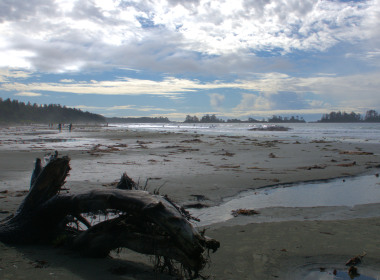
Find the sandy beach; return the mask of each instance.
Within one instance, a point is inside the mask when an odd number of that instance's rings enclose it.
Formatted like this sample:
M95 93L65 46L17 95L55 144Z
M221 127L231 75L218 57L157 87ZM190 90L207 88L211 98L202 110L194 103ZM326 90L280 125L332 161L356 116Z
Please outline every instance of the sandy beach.
M65 186L73 192L99 187L108 187L119 179L124 171L143 186L147 181L148 191L159 189L161 194L166 194L179 204L186 206L196 203L201 203L206 206L215 206L247 189L257 189L281 184L339 178L343 179L366 173L375 174L380 171L379 143L353 143L338 141L290 139L283 139L278 135L264 139L251 136L205 135L188 131L179 133L139 131L96 127L75 127L73 132L59 132L44 126L30 127L0 127L0 220L15 212L28 190L35 159L55 150L71 158L71 170ZM298 216L302 219L277 222L257 222L255 216L239 217L207 226L207 235L220 241L221 247L215 254L211 254L211 263L202 273L213 279L317 279L322 276L331 277L334 269L343 274L346 270L345 261L366 251L362 266L358 266L359 272L375 279L380 279L380 204L368 204L350 208L353 218L322 220L317 219L327 209L322 207L280 209L282 208L265 209L268 215ZM167 275L153 272L153 265L149 258L126 250L107 259L94 259L84 258L62 249L39 246L11 246L0 243L0 279L176 279ZM367 212L373 215L369 218L356 218L356 212L365 217Z

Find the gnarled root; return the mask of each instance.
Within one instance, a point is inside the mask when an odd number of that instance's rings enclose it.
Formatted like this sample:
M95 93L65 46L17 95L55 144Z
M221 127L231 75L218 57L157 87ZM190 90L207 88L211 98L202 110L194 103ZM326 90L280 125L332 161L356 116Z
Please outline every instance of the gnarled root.
M75 194L59 194L70 169L68 156L60 158L56 154L44 168L34 173L30 191L23 201L14 217L5 221L0 224L0 241L7 243L30 243L49 242L63 244L88 256L101 257L107 256L111 250L122 247L128 248L140 253L159 256L164 258L167 264L172 260L179 262L188 270L196 275L206 264L207 260L204 256L205 250L217 251L220 242L202 235L190 223L191 216L184 210L166 197L156 195L152 195L145 191L128 189L95 189L87 192ZM112 218L107 218L96 224L91 223L86 216L95 213L112 214Z

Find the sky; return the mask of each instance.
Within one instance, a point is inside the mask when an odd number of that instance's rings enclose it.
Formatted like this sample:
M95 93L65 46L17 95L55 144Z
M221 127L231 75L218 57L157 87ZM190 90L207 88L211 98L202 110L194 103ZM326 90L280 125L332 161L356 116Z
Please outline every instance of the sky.
M163 116L175 121L183 121L187 115L202 117L208 113L224 119L268 118L273 115L290 116L301 116L310 121L320 119L322 114L337 110L364 114L369 109L380 111L380 0L357 1L335 0L125 0L0 0L0 98L40 104L58 104L111 117Z

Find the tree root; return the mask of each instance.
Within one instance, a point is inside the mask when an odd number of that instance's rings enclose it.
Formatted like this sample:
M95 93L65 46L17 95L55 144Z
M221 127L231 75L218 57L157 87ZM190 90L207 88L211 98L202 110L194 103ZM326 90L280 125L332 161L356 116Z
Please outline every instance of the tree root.
M11 218L0 223L0 241L6 243L21 244L46 243L66 246L87 256L98 257L106 257L110 251L119 248L128 248L140 253L156 256L160 261L160 267L172 274L175 270L173 263L178 261L187 271L190 278L199 277L199 271L203 269L209 260L206 256L208 250L216 251L219 247L219 242L200 234L189 221L194 218L185 210L165 196L153 195L141 190L136 190L135 184L125 173L116 189L96 189L78 194L60 193L70 169L69 157L59 157L57 152L43 168L39 168L41 160L37 159L30 190L15 215ZM89 221L89 217L100 213L104 218L96 223Z

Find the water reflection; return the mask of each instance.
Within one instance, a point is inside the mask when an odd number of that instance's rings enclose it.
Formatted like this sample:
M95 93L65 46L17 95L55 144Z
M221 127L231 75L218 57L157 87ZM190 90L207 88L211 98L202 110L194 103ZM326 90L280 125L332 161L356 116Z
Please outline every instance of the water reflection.
M358 205L380 203L380 177L373 175L365 175L356 177L343 179L337 179L325 182L320 182L306 183L294 185L282 185L263 189L246 191L233 198L227 199L225 202L218 206L200 209L191 209L191 213L201 220L201 225L205 225L225 221L233 218L231 211L242 208L253 209L257 210L266 208L279 207L298 207L302 208L323 207L336 207L340 206L351 207Z

